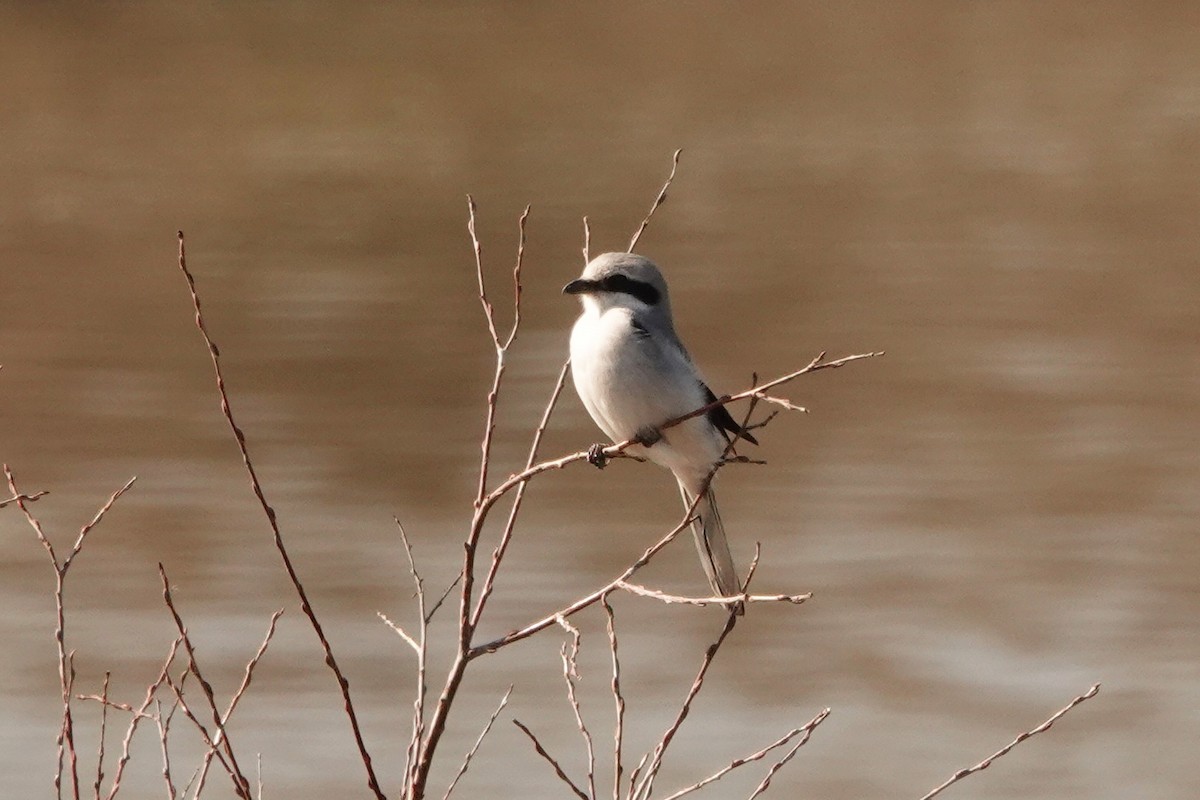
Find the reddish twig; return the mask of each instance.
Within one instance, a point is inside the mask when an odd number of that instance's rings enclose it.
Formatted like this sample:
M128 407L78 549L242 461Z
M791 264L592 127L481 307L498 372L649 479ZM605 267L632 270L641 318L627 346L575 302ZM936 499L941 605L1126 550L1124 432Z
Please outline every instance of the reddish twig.
M518 487L506 524L499 541L492 555L492 560L482 585L471 619L472 626L477 626L493 587L495 578L514 531L517 518L528 484L524 483ZM526 470L535 463L542 438L564 386L571 360L567 359L561 368L556 382L534 434L526 464Z
M178 648L182 642L181 638L176 638L171 645L166 659L155 681L148 686L145 698L141 706L135 711L129 706L119 706L126 710L133 711L133 715L122 743L122 750L108 795L106 800L113 800L119 790L125 767L130 758L130 745L139 723L142 718L149 716L146 712L153 701L159 688L169 678L169 670L175 658Z
M571 637L571 644L563 643L561 653L567 698L585 746L587 770L587 789L590 800L596 800L595 775L595 756L592 736L584 721L580 704L576 692L576 682L578 678L578 657L581 641L580 630L561 617L557 621Z
M396 628L397 632L405 638L413 648L417 656L416 687L413 711L412 730L408 747L406 748L405 783L406 790L410 787L415 776L415 768L424 733L424 711L427 692L426 666L427 648L428 617L426 613L423 581L416 566L412 548L405 529L398 519L394 517L405 552L414 584L418 607L419 632L417 641Z
M708 647L696 676L680 707L679 711L670 726L664 731L647 762L639 784L632 790L632 797L636 800L649 800L653 787L653 783L661 767L663 758L673 739L688 715L693 701L702 687L706 674L722 644L735 626L739 617L737 611L731 608L724 626L717 639Z
M772 751L789 743L803 733L801 740L781 759L770 769L768 778L760 785L765 790L765 784L769 785L769 778L802 746L808 741L813 730L824 721L831 711L827 708L821 712L804 726L792 730L772 743L752 754L735 760L720 770L705 778L668 796L665 800L675 800L700 789L720 779L737 768L761 759Z
M74 740L74 725L71 705L73 680L73 666L65 645L65 609L63 597L66 576L74 559L80 552L88 534L102 519L115 503L136 481L136 477L132 478L122 487L114 492L89 523L82 527L68 555L60 561L51 542L45 533L40 522L27 507L26 496L17 489L14 476L6 463L3 468L11 496L10 503L15 501L46 551L55 574L56 625L54 634L58 653L58 667L63 710L59 736L57 740L58 754L57 767L53 782L58 798L62 798L62 776L64 759L69 763L72 797L78 800L80 795L78 760Z
M537 753L550 764L559 778L572 790L575 795L583 800L589 800L588 796L572 781L559 764L546 750L533 732L526 726L518 720L514 719L513 723L522 730L531 741Z
M553 613L490 642L473 647L468 653L471 658L497 650L514 642L528 637L555 624L560 617L569 617L601 600L605 596L613 591L619 583L627 579L645 565L682 532L688 528L694 519L695 509L703 495L702 491L686 510L683 520L674 528L649 548L617 577L598 589L579 598Z
M179 230L179 267L187 282L195 313L195 321L208 349L214 372L222 412L234 436L253 491L266 517L272 532L275 548L279 553L288 576L300 600L301 608L317 636L325 654L325 662L335 676L343 697L345 712L349 720L358 751L366 772L368 786L378 800L386 800L374 772L371 757L366 747L350 693L349 684L337 662L332 649L284 543L274 510L268 503L249 454L244 433L236 423L231 408L220 363L220 355L206 328L194 279L186 265L184 234Z
M443 800L448 800L459 780L467 770L471 761L494 724L499 715L506 706L513 689L511 684L503 696L471 748L466 754L458 771L443 796Z
M930 800L948 787L969 775L987 768L995 760L1005 755L1023 741L1050 728L1054 722L1063 716L1076 706L1093 697L1099 692L1100 684L1096 683L1087 692L1074 698L1070 703L1055 713L1040 725L1030 730L1020 733L1013 741L974 766L960 770L943 783L922 797L922 800Z
M171 614L188 656L188 670L198 681L207 702L217 734L207 742L211 750L222 746L228 759L228 765L233 778L236 792L246 800L251 800L249 783L240 769L220 712L217 707L215 695L211 685L203 675L200 669L193 646L181 617L173 602L168 579L161 561L158 566L163 589L163 599ZM182 695L177 691L182 705Z
M172 800L176 800L177 792L171 775L171 771L168 740L170 723L173 718L175 710L179 707L177 702L164 718L162 711L161 701L156 700L156 713L154 717L159 733L159 739L162 758L162 764L161 773L166 787L168 798Z
M39 491L32 494L17 494L0 502L0 510L10 504L20 502L33 502L50 493L47 491Z
M606 626L610 647L612 670L611 687L615 708L615 726L613 742L614 758L613 800L620 800L621 783L623 767L622 760L625 702L620 685L620 663L618 655L618 643L615 625L615 614L606 594L600 599L606 614Z
M101 706L101 717L98 747L96 777L93 785L95 800L100 800L101 785L104 777L103 768L105 753L105 741L108 706L108 695L111 673L106 670L100 696Z
M285 609L280 609L271 615L265 636L257 651L247 663L241 683L231 699L225 711L220 718L221 726L216 735L215 741L219 746L224 738L224 729L242 697L247 690L251 682L255 668L265 653L274 635L277 623ZM210 748L206 753L202 762L197 782L197 797L203 789L210 764L215 754L215 750Z
M520 280L525 238L525 226L529 211L528 206L519 221L519 240L516 264L513 271L514 293L514 323L506 339L502 342L495 323L493 306L487 296L481 255L482 249L476 234L476 206L472 197L468 196L468 228L474 252L480 300L496 352L496 365L492 385L488 395L485 427L482 441L478 488L472 520L463 544L463 563L459 607L456 654L449 669L419 752L409 789L412 800L421 800L424 796L434 754L443 735L450 710L464 676L471 652L471 641L475 626L472 621L472 607L475 584L475 563L478 545L491 503L484 504L499 393L505 369L505 357L519 330L521 293Z
M633 235L628 246L627 252L633 252L642 234L648 226L654 213L663 203L666 199L668 190L675 176L682 150L678 149L673 152L671 171L655 199L649 211L639 227Z

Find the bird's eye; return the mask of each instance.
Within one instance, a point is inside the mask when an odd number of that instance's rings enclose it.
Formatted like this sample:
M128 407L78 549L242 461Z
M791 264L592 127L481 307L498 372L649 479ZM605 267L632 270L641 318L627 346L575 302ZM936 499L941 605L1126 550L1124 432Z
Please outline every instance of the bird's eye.
M631 278L623 274L618 273L605 277L601 282L602 288L607 291L628 294L640 300L647 305L655 305L661 300L659 291L649 283Z

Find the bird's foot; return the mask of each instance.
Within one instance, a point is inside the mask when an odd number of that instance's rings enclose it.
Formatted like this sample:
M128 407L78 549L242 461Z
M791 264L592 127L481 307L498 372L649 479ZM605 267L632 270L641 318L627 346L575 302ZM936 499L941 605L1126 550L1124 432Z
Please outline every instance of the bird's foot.
M599 469L603 469L607 465L609 458L604 451L606 446L601 443L594 443L588 448L587 455L587 462Z
M637 431L633 440L645 447L651 447L662 439L663 435L659 429L653 426L645 426Z

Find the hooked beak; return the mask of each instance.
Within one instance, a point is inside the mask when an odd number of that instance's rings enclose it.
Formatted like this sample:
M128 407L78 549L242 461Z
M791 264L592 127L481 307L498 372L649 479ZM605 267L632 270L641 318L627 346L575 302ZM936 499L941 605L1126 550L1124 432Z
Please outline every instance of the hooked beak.
M581 278L572 281L565 285L561 291L565 294L569 294L573 295L586 294L596 290L597 286L595 281Z

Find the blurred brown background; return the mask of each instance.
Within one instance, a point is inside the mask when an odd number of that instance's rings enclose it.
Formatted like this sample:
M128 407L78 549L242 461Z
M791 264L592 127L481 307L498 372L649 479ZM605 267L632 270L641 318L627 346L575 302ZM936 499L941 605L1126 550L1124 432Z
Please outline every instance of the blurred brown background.
M464 193L478 197L485 256L499 288L512 261L519 210L531 202L524 326L503 398L496 476L515 467L563 355L576 304L558 291L580 269L581 216L593 221L593 252L624 247L681 147L680 177L639 248L666 269L682 334L718 392L804 365L814 354L887 349L887 357L798 381L788 393L813 413L776 420L759 451L770 463L723 473L723 516L742 561L761 540L760 590L816 592L806 607L754 609L723 653L658 786L684 785L832 705L833 715L779 778L772 796L917 797L1101 680L1102 694L989 770L951 789L955 798L1189 798L1198 791L1192 759L1200 734L1198 341L1200 124L1200 11L1185 4L999 3L612 4L592 11L536 5L9 4L0 9L0 454L26 490L51 490L34 508L64 547L110 492L136 473L140 480L96 532L68 579L68 635L85 692L112 669L114 697L138 700L172 637L154 569L163 560L219 692L231 690L275 607L290 610L231 731L242 752L260 752L269 795L296 798L364 796L364 783L335 688L278 563L223 421L174 252L182 227L235 405L297 563L349 673L386 789L393 794L407 733L410 654L374 613L409 621L414 605L391 514L405 521L431 586L454 576L473 487L491 352L474 293ZM602 473L580 466L538 481L486 630L505 631L604 581L678 518L674 485L654 467L623 462ZM0 776L11 797L48 796L58 718L51 569L18 510L0 510ZM685 689L721 614L620 598L633 750L651 743ZM443 767L451 770L506 684L516 683L510 711L552 740L576 772L582 757L559 685L558 634L550 633L480 664L453 719ZM560 796L561 788L511 725L501 722L460 789L462 797ZM585 616L584 699L601 740L610 730L604 645ZM549 456L579 449L599 437L569 389L545 445ZM690 542L666 551L644 579L677 592L704 588ZM128 781L130 797L163 793L153 736L143 732ZM762 771L719 784L711 796L747 795ZM81 750L94 752L95 708L79 711ZM194 763L181 755L175 775L185 782Z

